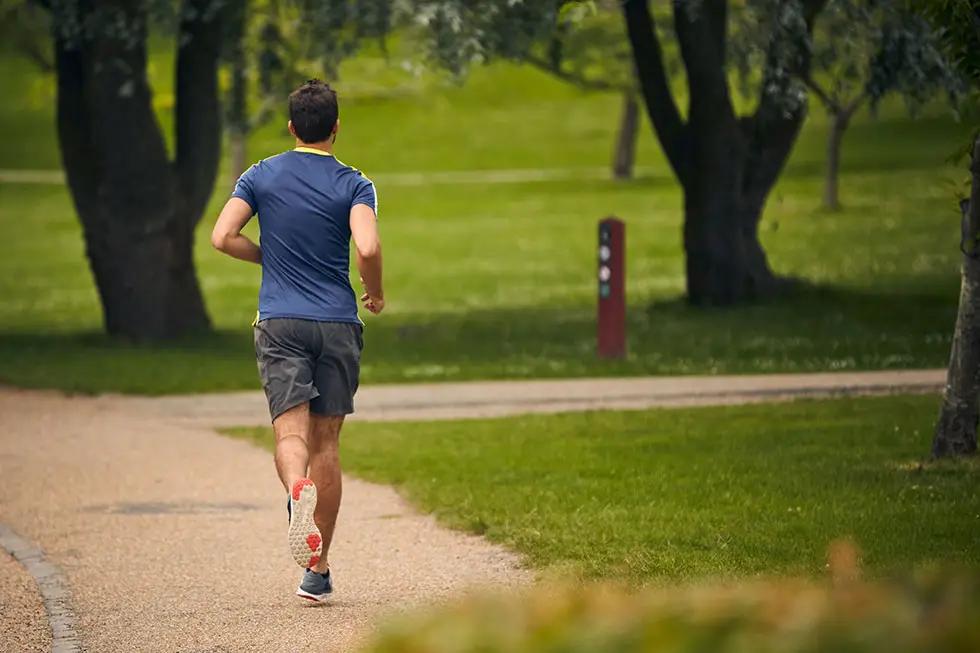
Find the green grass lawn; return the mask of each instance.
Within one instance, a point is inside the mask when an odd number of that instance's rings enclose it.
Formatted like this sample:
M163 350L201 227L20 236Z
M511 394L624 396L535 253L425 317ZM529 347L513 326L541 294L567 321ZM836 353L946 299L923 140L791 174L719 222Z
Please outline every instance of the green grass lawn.
M519 377L793 371L936 366L947 362L958 289L958 220L948 183L965 176L942 162L968 129L936 114L910 123L895 103L876 120L861 116L845 143L841 213L819 211L825 128L823 115L815 112L766 211L761 235L777 272L801 276L817 285L789 300L727 311L695 311L677 300L684 290L680 193L646 124L640 137L638 164L654 172L627 184L601 179L509 184L385 185L385 173L451 170L534 168L593 168L608 163L620 100L611 95L583 95L532 70L502 65L477 71L463 88L428 82L402 95L374 93L349 81L351 99L344 102L338 156L378 179L389 305L382 317L368 316L363 371L365 383ZM223 182L199 231L197 264L217 333L211 337L157 347L126 347L100 338L100 312L67 191L62 187L0 184L0 226L5 232L5 255L0 261L0 383L76 390L156 393L257 388L249 325L254 314L259 276L257 268L221 257L206 244L212 222L229 189ZM0 167L49 168L59 165L50 105L30 69L7 56L0 58L4 99L0 104ZM628 223L629 357L623 362L599 363L594 355L596 221L613 213ZM252 157L264 156L290 146L279 125L269 125L252 139ZM165 87L157 95L163 118L169 107ZM166 80L166 65L154 68L153 79Z
M862 552L864 567L873 575L935 561L979 563L980 496L974 463L917 466L928 452L938 404L937 396L900 396L735 407L592 413L433 423L349 423L345 428L341 455L346 471L369 480L396 486L412 503L452 527L482 534L526 556L536 569L570 571L588 578L624 579L640 583L777 574L816 576L823 571L829 541L852 537ZM235 430L235 434L271 448L269 429Z

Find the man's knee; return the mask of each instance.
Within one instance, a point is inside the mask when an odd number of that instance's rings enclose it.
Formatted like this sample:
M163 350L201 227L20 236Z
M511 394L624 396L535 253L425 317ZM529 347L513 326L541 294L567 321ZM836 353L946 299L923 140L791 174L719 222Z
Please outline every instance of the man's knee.
M332 416L312 415L311 426L311 430L315 443L325 446L335 445L338 442L341 429L344 422L344 415Z

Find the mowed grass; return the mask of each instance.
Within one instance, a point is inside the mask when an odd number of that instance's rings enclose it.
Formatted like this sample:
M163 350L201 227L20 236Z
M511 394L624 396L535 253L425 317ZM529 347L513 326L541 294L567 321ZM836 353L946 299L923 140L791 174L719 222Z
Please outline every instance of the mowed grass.
M644 174L626 184L590 176L590 170L607 165L620 101L612 95L584 95L534 71L506 65L477 70L462 88L428 81L399 94L378 93L349 82L351 99L343 103L338 157L366 171L378 183L389 309L379 318L368 315L362 371L365 383L520 377L761 372L942 366L948 356L958 285L958 223L950 181L961 182L965 174L942 163L969 130L938 114L910 123L898 105L889 105L875 121L863 115L847 136L842 184L843 212L831 214L819 210L825 127L823 115L814 113L767 208L761 234L777 272L803 277L815 285L788 300L725 311L697 311L683 304L682 197L646 124L640 136L638 162ZM214 218L230 187L224 172L199 232L197 265L217 334L164 346L136 347L110 343L100 336L100 311L68 194L63 187L0 184L0 225L5 231L5 255L0 261L0 383L91 392L165 393L257 388L250 331L260 276L257 268L215 254L206 241ZM628 358L612 364L595 359L596 221L613 214L627 221ZM50 107L31 94L31 71L8 57L0 60L6 92L0 117L0 134L14 144L28 132L32 142L3 149L0 167L49 168L58 163ZM545 182L397 184L391 173L525 168L571 168L578 179ZM280 125L273 123L256 134L250 146L253 159L290 147ZM158 95L158 108L165 119L169 106L165 87Z
M928 452L939 398L934 396L899 396L715 408L591 413L450 422L384 423L352 422L345 427L341 456L345 470L361 478L396 486L405 497L447 526L481 534L524 555L534 568L642 583L762 575L816 576L824 572L828 543L839 538L851 538L861 551L863 568L874 575L936 561L980 563L976 534L980 523L980 494L975 463L919 465ZM269 429L239 429L232 433L271 449L273 441Z

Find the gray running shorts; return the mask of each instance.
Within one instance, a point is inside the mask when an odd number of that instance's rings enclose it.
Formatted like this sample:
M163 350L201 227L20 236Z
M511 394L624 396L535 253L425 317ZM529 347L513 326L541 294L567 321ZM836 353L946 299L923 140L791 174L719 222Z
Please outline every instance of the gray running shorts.
M361 324L340 322L326 322L289 318L273 318L260 321L254 326L254 339L258 370L273 421L287 410L308 401L313 414L334 416L354 413L353 400L359 384L360 353L363 347L363 328Z

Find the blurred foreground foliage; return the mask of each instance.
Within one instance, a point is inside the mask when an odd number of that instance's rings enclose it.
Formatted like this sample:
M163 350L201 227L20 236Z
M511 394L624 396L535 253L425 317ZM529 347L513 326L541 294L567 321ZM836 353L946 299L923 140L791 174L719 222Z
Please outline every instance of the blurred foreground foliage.
M861 580L853 549L842 543L832 546L829 568L832 581L822 584L790 580L754 581L724 586L697 586L636 590L608 585L542 584L514 594L476 594L423 611L405 614L385 625L363 650L367 653L600 653L666 652L675 653L963 653L980 651L980 571L933 568L886 580Z

